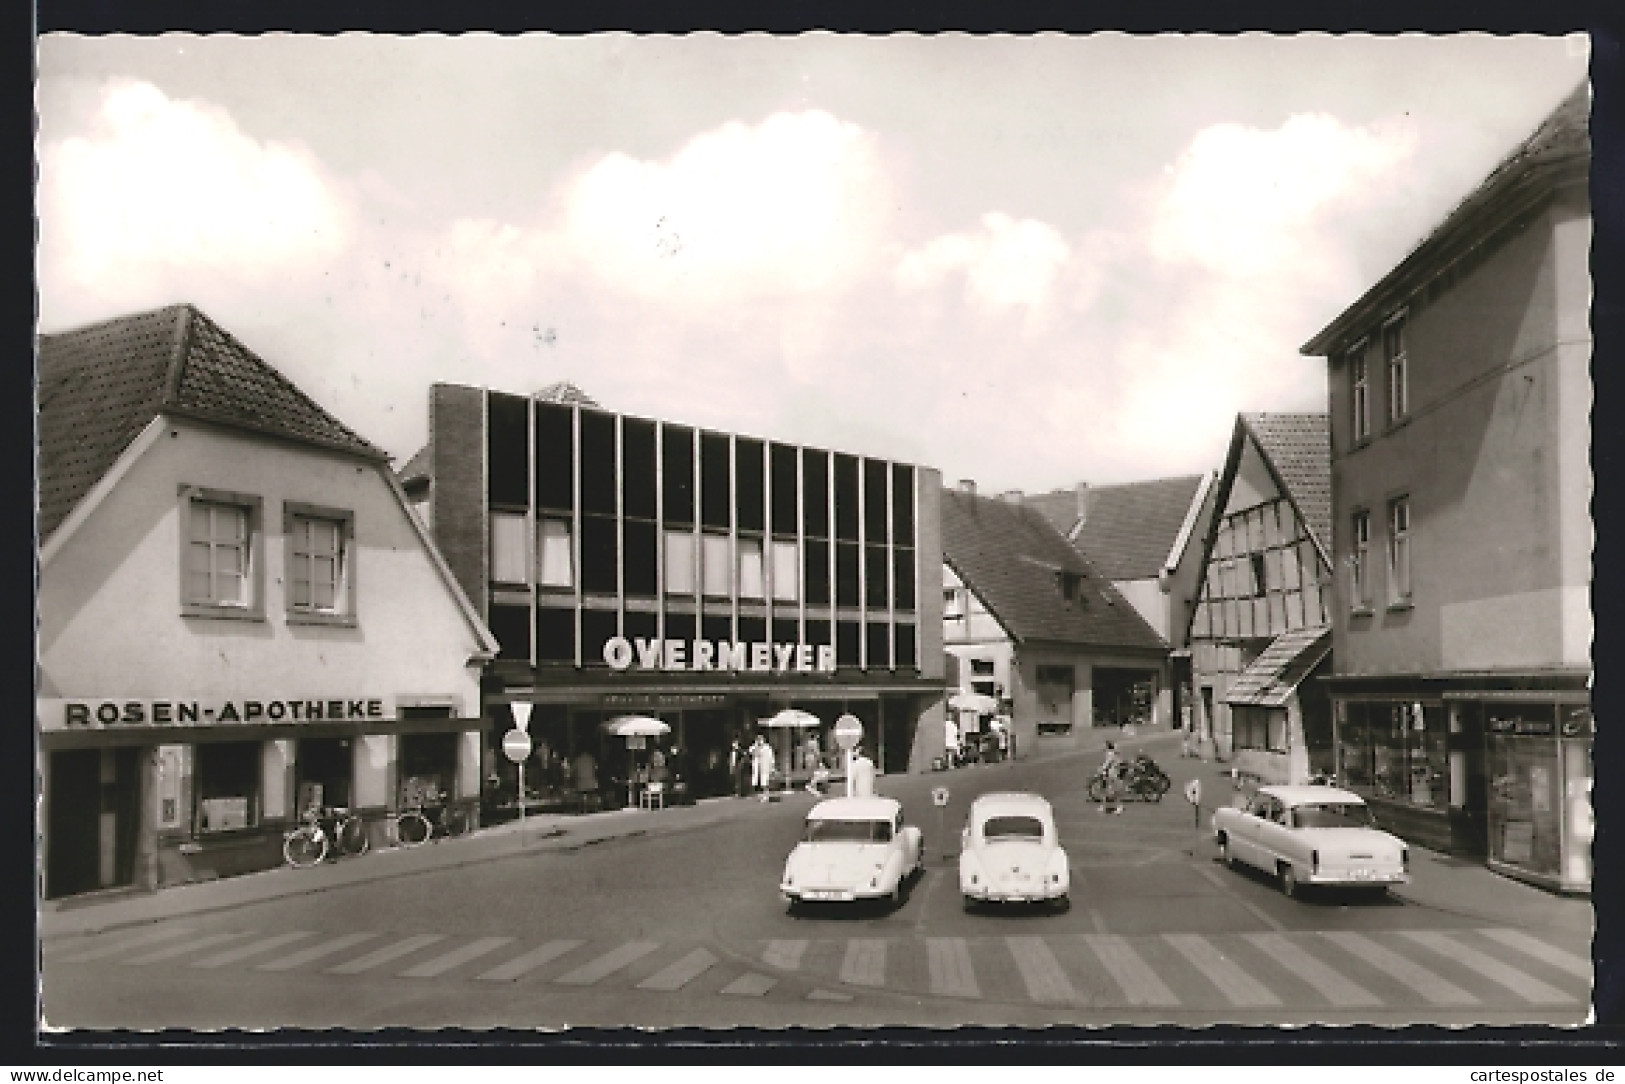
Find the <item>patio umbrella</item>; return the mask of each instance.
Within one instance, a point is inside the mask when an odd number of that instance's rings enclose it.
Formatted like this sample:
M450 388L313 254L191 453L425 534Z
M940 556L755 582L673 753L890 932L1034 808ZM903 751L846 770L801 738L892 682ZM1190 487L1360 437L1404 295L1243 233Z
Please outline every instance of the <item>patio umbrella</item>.
M660 737L670 732L670 725L659 719L645 716L629 715L614 718L602 723L602 730L617 737Z
M790 708L785 708L769 718L758 721L760 726L767 728L816 728L822 725L819 718L803 710Z
M968 710L992 715L998 709L998 702L992 697L983 694L960 692L949 698L948 705L955 710Z

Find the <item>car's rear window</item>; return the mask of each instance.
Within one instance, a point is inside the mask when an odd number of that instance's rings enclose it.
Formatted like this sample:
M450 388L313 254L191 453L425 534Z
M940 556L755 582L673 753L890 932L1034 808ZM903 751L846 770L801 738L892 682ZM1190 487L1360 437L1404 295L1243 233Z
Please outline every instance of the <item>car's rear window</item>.
M1003 839L1041 839L1044 834L1043 823L1038 818L1024 815L991 816L984 822L982 830L983 837L988 840Z
M820 819L806 821L802 838L803 842L889 842L892 837L892 824L885 820L851 820Z
M1374 827L1376 822L1369 808L1362 803L1341 803L1327 802L1294 806L1291 812L1293 826L1300 828L1368 827Z

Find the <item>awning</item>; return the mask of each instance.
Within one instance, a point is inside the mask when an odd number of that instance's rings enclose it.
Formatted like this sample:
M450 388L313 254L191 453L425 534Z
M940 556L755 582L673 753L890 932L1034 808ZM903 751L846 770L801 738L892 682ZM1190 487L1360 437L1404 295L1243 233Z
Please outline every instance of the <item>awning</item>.
M1233 706L1281 707L1286 705L1300 684L1328 654L1331 648L1331 628L1315 627L1288 631L1277 637L1233 682L1224 697L1224 702Z

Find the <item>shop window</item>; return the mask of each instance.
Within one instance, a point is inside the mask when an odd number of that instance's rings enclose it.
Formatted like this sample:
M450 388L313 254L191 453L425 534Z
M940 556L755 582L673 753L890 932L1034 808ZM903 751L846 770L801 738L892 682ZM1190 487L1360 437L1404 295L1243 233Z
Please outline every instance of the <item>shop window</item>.
M662 429L662 510L665 523L676 525L693 525L695 514L694 471L694 435L692 430L683 427L667 426Z
M764 588L763 546L761 538L742 538L737 541L738 565L738 593L741 598L750 599L761 599L765 597Z
M666 593L674 595L693 595L695 591L696 544L694 535L690 531L666 530L664 540L664 583Z
M865 603L871 609L886 609L889 605L890 594L888 581L889 565L887 546L882 545L867 545L865 549Z
M525 661L530 659L530 607L493 603L489 609L488 626L499 645L498 658Z
M1560 776L1562 766L1555 723L1557 708L1552 704L1529 703L1525 704L1497 704L1486 708L1489 848L1491 860L1532 873L1553 876L1561 874L1564 801Z
M630 596L654 597L657 587L657 557L656 528L655 523L637 520L624 520L623 525L623 573L625 593Z
M524 397L492 392L488 397L487 440L487 496L489 504L526 506L529 494L529 400Z
M411 808L433 804L456 796L456 783L459 733L429 733L425 734L403 734L400 739L400 763L399 808Z
M1410 518L1408 497L1400 497L1388 502L1388 565L1389 605L1408 605L1412 598L1410 541Z
M574 495L574 411L568 406L537 402L534 406L535 418L535 457L534 486L536 507L557 511L572 511Z
M829 456L827 452L805 449L802 453L802 509L804 534L812 537L827 538L829 534Z
M720 434L702 433L700 440L701 478L701 514L703 527L728 529L732 524L732 476L730 463L731 451L729 437Z
M1279 709L1239 705L1231 708L1233 747L1237 749L1246 749L1280 753L1286 752L1288 747L1288 732L1286 711Z
M799 598L800 561L796 543L792 541L775 541L771 543L772 561L772 598L778 602L796 602Z
M340 621L351 624L354 620L354 591L352 574L354 523L353 513L288 503L284 505L290 620Z
M295 814L314 807L349 807L351 803L351 787L354 771L350 740L341 738L319 739L300 739L296 745L295 766L297 781Z
M625 516L652 520L656 513L656 440L654 423L643 419L623 418L621 427L622 451L621 477L622 481L622 511Z
M804 541L803 560L806 602L810 605L827 605L830 601L830 559L829 544L821 540L808 539Z
M866 667L873 669L888 668L892 666L890 646L890 627L885 621L873 622L866 622L865 630L866 646Z
M258 742L199 743L196 747L194 787L197 795L196 830L198 834L210 834L254 827L259 823L260 809L263 745Z
M1383 330L1383 348L1386 367L1388 419L1390 425L1404 419L1408 413L1407 358L1405 326L1405 319L1402 315L1386 325Z
M574 587L574 560L571 522L567 519L555 517L544 517L537 520L537 583L544 588L569 589Z
M729 538L725 535L708 533L702 536L702 573L704 594L711 598L727 598L731 596L732 584L729 549Z
M735 438L735 510L738 527L743 530L762 531L765 526L764 460L764 445L760 441Z
M895 608L900 611L914 611L916 604L916 590L914 560L914 550L906 548L898 548L893 551L893 581L895 596Z
M614 415L591 411L582 411L580 415L581 437L580 465L581 481L580 503L584 511L613 516L617 510L616 455L616 428Z
M618 592L616 522L612 518L600 516L583 516L581 553L583 590L591 593L614 594Z
M888 463L879 460L865 459L863 464L864 496L864 530L865 540L870 543L885 543L888 539L889 514L888 497Z
M489 519L492 581L499 584L524 585L529 583L528 571L530 563L530 554L527 539L527 520L524 514L491 511Z
M846 607L860 605L860 556L857 542L837 542L836 593L836 602L838 606Z
M914 472L912 467L895 463L892 468L892 544L902 547L911 547L915 546L914 523Z
M185 616L263 619L264 613L260 562L261 497L192 487L182 487L183 542L182 611Z
M538 607L536 614L536 654L539 661L556 662L573 662L575 655L575 615L573 609L546 607Z

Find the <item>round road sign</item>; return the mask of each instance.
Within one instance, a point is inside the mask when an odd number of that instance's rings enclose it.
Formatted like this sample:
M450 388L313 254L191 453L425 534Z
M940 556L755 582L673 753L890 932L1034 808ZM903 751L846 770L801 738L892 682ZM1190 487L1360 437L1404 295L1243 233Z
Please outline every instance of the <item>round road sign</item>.
M850 714L844 714L836 721L832 732L837 745L844 750L850 750L856 747L861 740L864 732L861 722L854 716Z
M1200 780L1194 778L1188 781L1184 789L1184 794L1188 802L1194 805L1199 805L1201 794L1201 787Z
M506 732L503 738L502 747L504 753L510 761L517 763L526 759L532 751L532 743L528 733L515 727Z
M932 789L932 799L935 806L940 807L947 805L951 796L948 788L940 786Z

